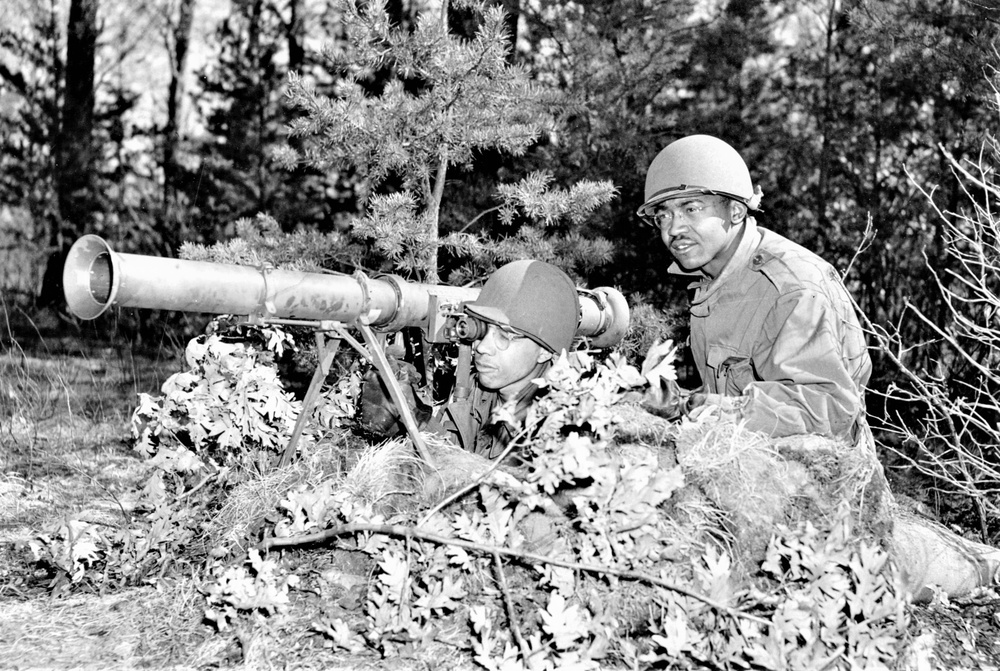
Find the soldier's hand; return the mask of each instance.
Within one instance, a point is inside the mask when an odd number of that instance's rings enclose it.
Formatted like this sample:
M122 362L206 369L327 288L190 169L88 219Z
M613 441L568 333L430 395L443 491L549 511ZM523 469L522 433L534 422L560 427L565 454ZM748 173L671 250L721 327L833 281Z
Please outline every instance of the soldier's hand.
M682 415L688 392L680 387L675 380L664 380L658 381L657 385L650 385L646 390L641 401L642 407L649 412L658 416L671 420L678 419Z
M363 377L358 416L359 426L365 431L381 437L389 438L405 433L405 428L401 420L401 414L376 368L372 367ZM419 424L430 417L430 408L418 400L415 389L420 383L420 376L414 364L398 359L404 354L398 348L388 347L385 351L389 366L397 380L404 399Z
M699 421L714 415L719 421L739 421L743 416L743 410L749 398L745 396L727 396L719 394L697 392L691 394L683 406L683 413L692 420Z
M670 340L660 342L658 338L650 347L643 361L641 372L648 384L641 401L642 407L653 414L672 420L681 416L686 392L682 390L676 381L676 373L673 362L677 354L677 346Z

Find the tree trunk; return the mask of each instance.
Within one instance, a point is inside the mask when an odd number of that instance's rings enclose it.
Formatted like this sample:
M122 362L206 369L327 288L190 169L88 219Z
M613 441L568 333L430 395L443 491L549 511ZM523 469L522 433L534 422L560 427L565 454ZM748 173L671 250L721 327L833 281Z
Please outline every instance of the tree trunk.
M97 16L99 0L71 0L67 33L67 50L61 124L54 149L56 160L55 177L59 214L50 231L49 244L52 251L47 264L39 297L39 303L44 306L62 302L61 272L65 256L74 239L91 226L98 207L94 179L96 156L93 134L95 98L94 86L96 46L98 34Z
M385 4L386 11L389 17L390 24L397 27L402 27L406 16L404 8L403 0L387 0Z
M171 208L175 199L179 168L177 157L180 141L179 118L183 98L185 90L184 79L194 11L195 0L181 0L176 25L172 28L173 49L170 54L171 78L168 89L167 104L167 117L164 133L163 169L164 173L163 206L161 226L168 249L174 249L179 241L170 233L176 229L170 224Z
M288 52L289 61L288 66L289 72L300 72L304 64L305 58L303 43L305 36L302 14L302 0L289 0L290 18L287 28Z
M253 125L249 130L253 137L254 157L254 165L257 197L255 205L257 210L265 210L269 199L268 178L266 171L265 141L267 116L268 90L264 83L263 71L266 66L262 43L263 17L265 9L263 0L254 0L249 17L250 21L248 37L248 56L253 67L252 74L252 87L253 115L250 121Z

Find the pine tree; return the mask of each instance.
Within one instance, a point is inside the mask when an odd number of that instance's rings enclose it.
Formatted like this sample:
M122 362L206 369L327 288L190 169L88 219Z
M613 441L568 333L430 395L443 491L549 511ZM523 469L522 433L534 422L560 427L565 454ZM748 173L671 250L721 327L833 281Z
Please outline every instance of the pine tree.
M581 181L567 188L557 187L548 173L536 172L498 191L500 220L518 232L498 242L467 231L470 221L449 232L441 229L446 188L485 151L501 151L517 157L552 128L551 93L530 79L529 71L508 61L509 42L503 9L475 1L455 3L476 13L480 20L476 35L468 40L449 32L447 2L438 16L423 14L409 27L392 24L383 3L371 3L362 9L354 1L342 1L347 42L326 52L342 79L333 98L317 92L306 78L291 75L287 100L306 115L290 123L292 135L306 141L301 151L286 146L277 158L285 168L304 164L332 171L352 170L362 177L361 192L368 212L354 222L354 233L370 242L384 265L417 280L439 282L442 248L465 263L453 273L452 281L481 277L495 263L526 256L546 258L572 266L574 261L601 262L611 255L607 241L586 241L571 229L615 194L610 182ZM563 234L551 236L553 226L560 221L570 229Z

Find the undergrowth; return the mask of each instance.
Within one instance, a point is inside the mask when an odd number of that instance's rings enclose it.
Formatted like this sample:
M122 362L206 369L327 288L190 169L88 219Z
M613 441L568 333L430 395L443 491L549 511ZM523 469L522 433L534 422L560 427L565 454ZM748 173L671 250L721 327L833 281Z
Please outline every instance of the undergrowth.
M805 524L778 530L760 566L748 575L709 501L691 496L691 480L672 452L672 440L618 440L619 408L627 391L643 382L643 375L618 355L599 362L582 352L559 361L544 379L547 389L514 446L530 466L518 469L471 468L463 485L440 500L406 441L364 448L350 431L359 375L356 370L326 389L290 467L276 467L302 406L284 390L275 372L274 357L290 342L272 329L249 346L212 335L191 341L186 370L169 378L160 397L144 396L133 416L135 445L150 469L129 524L106 526L66 519L31 542L32 561L45 571L52 592L108 591L129 585L156 585L177 575L198 576L206 621L220 633L273 631L291 620L302 589L323 592L346 580L336 564L316 575L301 559L318 548L334 548L361 561L362 596L355 610L315 612L304 638L349 653L440 661L444 656L489 669L702 668L885 668L896 663L907 643L908 610L882 549L856 539L847 510L826 529Z

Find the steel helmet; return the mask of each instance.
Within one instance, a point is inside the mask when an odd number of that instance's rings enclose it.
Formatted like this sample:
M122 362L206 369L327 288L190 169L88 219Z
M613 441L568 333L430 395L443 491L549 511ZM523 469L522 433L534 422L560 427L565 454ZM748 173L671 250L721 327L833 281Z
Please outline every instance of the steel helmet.
M743 202L751 210L756 210L760 200L760 191L754 189L746 163L735 149L720 139L706 135L692 135L672 142L655 157L647 172L645 186L645 201L636 214L643 216L650 214L651 208L661 202L695 193L711 193Z
M580 317L579 299L575 285L565 272L551 264L534 260L520 260L506 264L494 272L486 282L476 300L465 305L466 312L489 323L511 327L553 353L558 353L570 346L577 331Z

